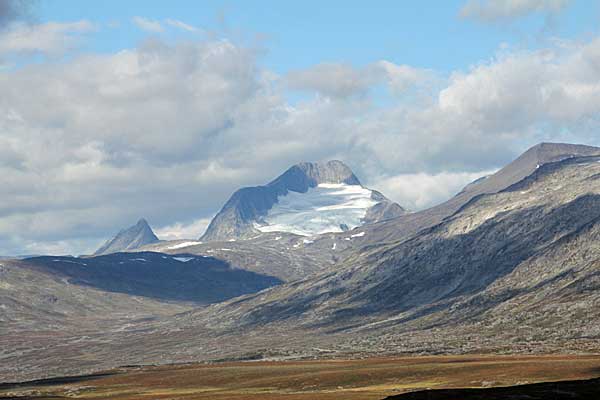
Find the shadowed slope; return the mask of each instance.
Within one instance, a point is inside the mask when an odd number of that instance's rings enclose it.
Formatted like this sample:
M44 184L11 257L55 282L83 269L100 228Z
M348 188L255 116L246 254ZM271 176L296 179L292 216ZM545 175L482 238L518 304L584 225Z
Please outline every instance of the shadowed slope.
M244 294L252 293L282 283L279 279L243 270L232 268L225 262L214 258L184 254L171 256L159 253L141 252L139 253L116 253L108 255L86 258L60 257L38 257L24 260L23 264L30 264L68 280L70 284L92 287L107 291L166 300L208 303L221 301Z

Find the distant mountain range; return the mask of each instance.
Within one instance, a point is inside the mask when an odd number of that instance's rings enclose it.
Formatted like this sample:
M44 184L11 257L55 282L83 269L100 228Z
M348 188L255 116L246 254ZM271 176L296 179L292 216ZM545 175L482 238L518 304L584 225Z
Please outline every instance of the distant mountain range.
M0 375L12 380L68 373L91 371L118 365L228 359L342 357L407 353L416 354L483 352L596 352L600 350L600 328L589 322L600 320L600 173L600 147L545 143L535 146L493 175L474 181L448 201L427 210L409 213L379 194L363 187L349 168L337 161L321 164L299 163L265 186L241 189L230 198L201 240L159 241L144 221L118 235L98 252L124 251L128 252L94 257L44 257L0 261L0 339L6 345Z

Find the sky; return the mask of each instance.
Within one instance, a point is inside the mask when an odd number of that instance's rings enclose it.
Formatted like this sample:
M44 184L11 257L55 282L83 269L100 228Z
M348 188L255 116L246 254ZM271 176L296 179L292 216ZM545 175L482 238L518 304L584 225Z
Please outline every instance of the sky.
M535 143L553 141L600 145L600 1L587 0L330 1L279 2L275 1L150 1L0 0L0 254L88 254L119 230L145 217L161 239L197 238L233 191L240 187L267 183L296 162L340 159L350 166L366 186L380 191L410 210L424 209L448 199L470 181L499 169Z

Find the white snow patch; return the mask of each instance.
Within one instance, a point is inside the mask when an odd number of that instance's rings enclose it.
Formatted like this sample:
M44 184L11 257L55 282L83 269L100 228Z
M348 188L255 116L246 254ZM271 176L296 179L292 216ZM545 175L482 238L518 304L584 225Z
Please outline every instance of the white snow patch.
M332 250L336 250L337 246L337 244L335 241L332 246Z
M131 261L136 261L147 262L147 260L143 258L135 258L130 260Z
M312 240L304 239L303 242L305 244L311 244L315 242Z
M184 262L184 263L194 259L194 257L174 257L172 258L178 261L183 262Z
M204 242L192 241L186 241L188 242L184 242L171 246L170 246L166 248L170 250L173 249L177 249L191 246L198 245L202 244Z
M361 237L365 236L365 232L363 231L364 232L360 232L356 234L351 235L350 237L353 238Z
M346 225L349 229L353 229L361 225L362 220L365 216L368 209L375 205L377 201L370 198L373 192L358 185L336 184L321 184L316 187L309 189L306 193L290 192L285 196L279 197L278 203L273 206L264 219L264 225L256 225L256 228L262 232L289 232L300 235L309 236L330 232L343 232L341 225Z
M228 248L222 248L219 250L224 251L234 251L232 249Z
M277 241L283 238L281 237L283 236L277 236L277 238L276 236L274 240Z

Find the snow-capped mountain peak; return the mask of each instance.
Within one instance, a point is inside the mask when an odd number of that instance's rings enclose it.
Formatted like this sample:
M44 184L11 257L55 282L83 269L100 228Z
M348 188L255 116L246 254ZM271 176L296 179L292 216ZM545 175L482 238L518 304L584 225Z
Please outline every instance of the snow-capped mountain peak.
M293 166L267 185L243 188L234 193L219 213L215 216L201 240L205 241L218 240L225 240L251 236L265 232L288 232L306 236L329 232L339 232L369 223L391 218L403 214L405 209L385 198L381 193L363 187L356 176L349 167L340 161L335 160L324 163L301 163Z

